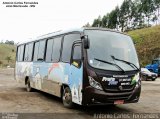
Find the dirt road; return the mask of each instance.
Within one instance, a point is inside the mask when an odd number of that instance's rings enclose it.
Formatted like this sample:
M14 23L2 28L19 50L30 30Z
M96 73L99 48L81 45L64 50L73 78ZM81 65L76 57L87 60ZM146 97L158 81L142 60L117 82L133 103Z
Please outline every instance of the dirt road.
M24 114L31 113L31 114L33 118L37 114L42 116L46 114L49 116L53 117L53 115L57 115L65 117L65 114L70 115L71 118L74 113L74 116L85 119L86 118L90 117L94 117L94 114L98 114L100 113L106 114L110 114L119 113L117 114L126 113L159 113L160 111L160 100L159 102L160 96L160 78L159 78L155 81L143 81L142 84L142 91L140 100L138 103L121 105L113 106L97 106L89 107L77 106L73 109L68 109L64 108L62 103L60 99L56 97L39 91L31 92L26 92L25 88L21 86L14 80L14 76L13 69L0 69L0 112L5 113L3 112L16 113L26 113Z

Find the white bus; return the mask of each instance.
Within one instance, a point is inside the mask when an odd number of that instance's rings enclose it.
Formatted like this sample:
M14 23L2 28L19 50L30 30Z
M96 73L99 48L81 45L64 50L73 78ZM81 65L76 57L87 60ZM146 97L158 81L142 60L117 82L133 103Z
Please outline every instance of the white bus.
M138 102L140 96L141 88L141 81L139 75L139 63L134 45L131 38L127 35L114 31L106 29L98 28L82 28L78 29L52 33L42 36L32 41L20 44L17 47L16 64L16 68L15 72L16 80L21 83L27 87L27 91L32 91L32 89L40 90L54 95L62 98L65 107L72 107L74 103L81 105L104 104L118 104L131 103Z

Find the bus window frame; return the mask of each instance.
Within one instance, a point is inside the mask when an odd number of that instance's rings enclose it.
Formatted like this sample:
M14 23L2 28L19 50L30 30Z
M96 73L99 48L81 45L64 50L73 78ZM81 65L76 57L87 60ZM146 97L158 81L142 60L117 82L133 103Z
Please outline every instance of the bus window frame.
M78 41L82 41L81 36L82 33L78 31L73 31L75 32L71 32L64 34L62 41L62 48L61 53L60 62L67 63L71 64L71 58L72 56L71 56L70 55L70 60L68 61L62 61L62 54L63 50L64 40L66 35L75 34L79 34L80 36L80 40L76 40ZM71 55L72 55L72 46L73 46L74 42L76 42L75 40L72 45L71 48Z
M64 37L67 35L73 34L77 34L80 35L80 38L78 39L81 39L76 41L82 41L81 36L82 34L84 34L82 30L82 32L78 31L71 31L73 32L68 32L66 33L53 36L40 39L39 39L25 43L21 44L17 46L17 54L16 58L17 56L16 61L18 62L39 62L38 59L36 60L37 61L34 60L35 46L36 43L45 40L44 56L43 61L43 62L50 63L56 63L60 62L67 63L71 64L70 60L69 62L62 61L62 56L64 41ZM58 38L61 37L61 42L60 53L59 60L56 62L51 61L51 62L46 61L46 57L47 45L48 40L56 38ZM33 43L33 45L32 56L31 61L24 61L24 58L26 46L27 45L31 43ZM18 61L19 56L18 55L18 51L19 47L23 46L22 45L24 46L23 53L23 59L22 61ZM39 50L39 45L38 47L38 52L37 57L38 58ZM72 53L72 47L71 49L71 55ZM75 41L74 41L72 45L73 45ZM70 59L71 61L71 57L70 55ZM83 49L82 50L83 52Z
M71 51L71 55L70 64L78 68L80 68L82 64L83 54L83 48L82 41L79 40L74 42L73 43ZM81 58L80 59L76 59L74 60L73 57L75 49L74 51L74 49L76 46L80 46L81 48ZM78 66L74 65L74 62L76 62L77 62ZM76 60L77 60L78 61L76 61Z
M24 56L25 48L25 44L21 44L21 45L17 46L17 51L16 52L17 56L16 61L19 62L24 62ZM20 57L19 57L18 53L19 49L22 45L23 46L23 55L22 60L19 60Z
M46 43L45 56L45 62L48 63L57 63L61 61L60 58L61 60L61 53L62 55L61 51L62 53L62 47L63 43L62 45L64 35L58 35L56 36L50 37L46 39ZM61 38L61 42L60 53L59 57L58 62L48 61L46 61L46 57L47 51L48 40L54 40L56 38ZM53 46L52 47L53 49Z

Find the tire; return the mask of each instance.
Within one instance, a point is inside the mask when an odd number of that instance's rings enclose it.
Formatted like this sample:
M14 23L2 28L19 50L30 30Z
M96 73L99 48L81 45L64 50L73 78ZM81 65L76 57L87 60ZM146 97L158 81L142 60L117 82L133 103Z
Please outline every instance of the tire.
M62 100L63 102L64 107L71 108L73 108L73 104L74 105L72 101L72 96L71 91L69 87L65 87L63 90Z
M155 81L155 79L152 79L152 81Z
M26 83L26 88L27 92L32 92L33 90L30 85L30 80L28 79Z

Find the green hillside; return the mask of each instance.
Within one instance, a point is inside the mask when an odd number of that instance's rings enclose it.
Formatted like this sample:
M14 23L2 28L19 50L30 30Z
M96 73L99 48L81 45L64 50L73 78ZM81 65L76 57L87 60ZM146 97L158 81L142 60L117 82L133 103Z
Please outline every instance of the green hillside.
M12 67L14 67L15 61L16 50L16 46L7 44L2 43L4 44L0 44L0 67L5 67L9 65Z
M147 64L151 63L151 61L155 58L160 57L160 25L158 26L157 26L141 29L128 32L128 33L133 39L136 44L136 47L138 54L141 66L145 66Z
M141 66L145 66L147 64L151 63L152 59L159 57L160 57L160 25L158 26L156 26L148 28L141 29L128 32L128 33L133 39L136 44L136 47L138 54ZM0 44L0 67L5 67L9 65L12 67L14 67L15 62L16 46L7 44ZM7 58L8 57L12 58L11 59L8 63Z

